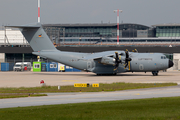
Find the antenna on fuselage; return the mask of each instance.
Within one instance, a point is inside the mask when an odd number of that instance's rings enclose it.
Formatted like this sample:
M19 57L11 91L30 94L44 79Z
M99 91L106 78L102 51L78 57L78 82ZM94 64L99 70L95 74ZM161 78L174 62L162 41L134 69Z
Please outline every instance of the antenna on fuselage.
M40 0L38 0L38 23L40 23Z

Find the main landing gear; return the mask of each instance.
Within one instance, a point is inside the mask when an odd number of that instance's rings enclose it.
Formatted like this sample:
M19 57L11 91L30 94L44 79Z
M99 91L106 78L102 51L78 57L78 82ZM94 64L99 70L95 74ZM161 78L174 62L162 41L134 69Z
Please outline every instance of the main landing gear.
M160 71L152 71L153 76L158 76L158 72Z

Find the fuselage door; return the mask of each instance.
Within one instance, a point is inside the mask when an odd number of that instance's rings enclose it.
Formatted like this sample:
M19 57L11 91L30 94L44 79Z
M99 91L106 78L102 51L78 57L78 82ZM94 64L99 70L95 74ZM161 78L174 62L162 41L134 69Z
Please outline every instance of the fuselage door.
M159 68L157 63L154 63L156 69L158 69Z
M92 68L92 64L91 63L93 62L89 61L87 63L87 70L91 69Z
M144 70L144 68L143 64L140 64L139 66L139 70Z

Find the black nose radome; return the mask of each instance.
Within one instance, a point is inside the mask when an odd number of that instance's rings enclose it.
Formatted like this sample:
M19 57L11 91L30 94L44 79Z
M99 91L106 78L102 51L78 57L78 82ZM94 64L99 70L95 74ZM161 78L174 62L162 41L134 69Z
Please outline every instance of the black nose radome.
M174 64L170 59L169 62L169 68L173 66Z

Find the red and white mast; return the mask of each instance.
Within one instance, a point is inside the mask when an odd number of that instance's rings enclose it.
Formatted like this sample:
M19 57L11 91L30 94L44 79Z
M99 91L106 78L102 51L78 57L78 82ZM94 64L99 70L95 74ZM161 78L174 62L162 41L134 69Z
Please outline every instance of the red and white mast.
M40 0L38 0L38 23L40 23Z
M118 10L114 10L114 12L117 12L117 44L119 44L119 12L123 13L122 12L122 10L116 9Z

